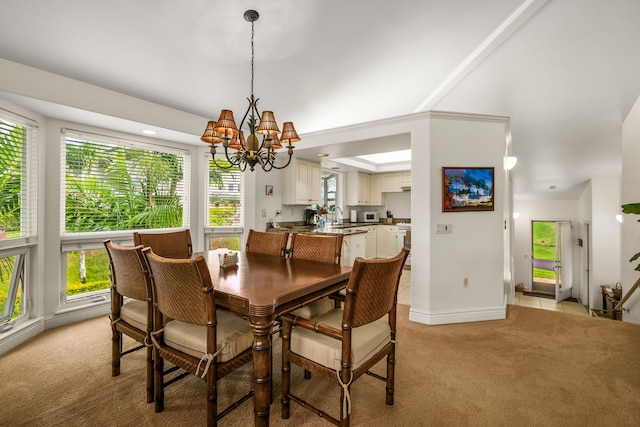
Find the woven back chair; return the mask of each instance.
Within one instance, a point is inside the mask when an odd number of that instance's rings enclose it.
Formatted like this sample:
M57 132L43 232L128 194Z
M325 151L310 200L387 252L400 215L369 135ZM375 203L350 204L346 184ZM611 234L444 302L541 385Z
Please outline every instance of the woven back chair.
M150 338L150 333L152 329L152 317L153 313L151 287L142 253L142 246L130 247L122 247L114 245L109 239L103 242L109 258L110 279L112 284L111 289L111 310L112 344L112 376L118 376L120 372L121 357L139 349L146 348L146 375L147 403L154 401L152 348ZM123 333L141 344L124 352L122 334ZM124 297L128 298L124 304Z
M193 252L192 242L189 229L179 231L160 233L143 233L133 232L134 245L141 245L152 248L155 254L169 258L190 258Z
M248 393L222 411L218 412L217 403L217 381L252 360L253 333L247 321L239 317L216 310L214 290L206 261L202 256L192 259L172 259L156 255L151 248L144 248L143 253L149 268L153 290L154 314L154 326L151 335L154 347L155 395L155 412L161 412L164 408L164 387L175 382L171 379L165 382L164 360L206 381L207 385L207 426L213 426L221 418L253 395L252 384L247 380Z
M343 238L343 234L338 234L330 236L326 235L316 235L292 233L289 255L291 258L308 260L339 265L340 263Z
M285 253L289 235L289 232L262 232L250 229L247 239L245 251L249 253L255 253L280 256L285 256Z
M340 265L343 237L342 233L331 236L325 235L318 235L302 234L292 233L289 255L291 258L308 260L331 264ZM308 318L315 317L328 311L334 308L334 302L330 297L325 297L304 306L292 312L293 315Z
M386 405L393 405L395 365L396 319L397 292L402 269L409 252L406 248L393 258L381 260L377 259L367 260L356 258L346 291L344 308L338 308L312 319L304 319L289 315L283 316L282 341L282 419L288 419L290 415L290 400L297 403L336 425L350 426L351 402L350 390L353 382L366 373L386 382ZM291 362L339 385L341 390L339 417L332 417L292 393L290 377ZM387 360L386 378L367 371L386 356Z

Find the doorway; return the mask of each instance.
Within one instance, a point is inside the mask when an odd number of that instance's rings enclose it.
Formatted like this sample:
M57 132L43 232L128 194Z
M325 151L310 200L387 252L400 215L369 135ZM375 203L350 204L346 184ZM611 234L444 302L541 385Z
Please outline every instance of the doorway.
M571 221L532 221L532 258L531 273L532 293L544 297L552 298L561 301L571 297L572 292Z

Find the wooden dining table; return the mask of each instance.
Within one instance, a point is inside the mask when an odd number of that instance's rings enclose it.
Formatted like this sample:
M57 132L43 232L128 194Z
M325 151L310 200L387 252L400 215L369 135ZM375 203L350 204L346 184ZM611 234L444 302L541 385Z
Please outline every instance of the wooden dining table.
M213 250L202 253L194 253L194 256L202 255L206 259L214 286L214 291L217 307L244 317L249 321L254 335L253 348L254 414L255 426L268 426L272 393L271 389L272 367L272 331L275 323L279 316L295 309L345 288L351 271L351 267L277 256L239 252L237 266L228 268L220 268L218 257L220 250Z

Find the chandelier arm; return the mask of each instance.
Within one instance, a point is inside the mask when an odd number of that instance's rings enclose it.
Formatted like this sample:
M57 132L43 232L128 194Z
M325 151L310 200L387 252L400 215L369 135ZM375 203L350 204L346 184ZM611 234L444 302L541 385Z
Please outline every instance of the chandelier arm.
M275 158L274 156L273 168L278 169L283 169L287 167L291 162L292 158L292 152L290 152L288 153L289 157L287 163L284 165L279 167L275 165Z
M228 166L223 165L218 163L216 160L215 155L212 154L212 161L215 166L222 169L229 169L233 167L234 167L234 165L230 163Z

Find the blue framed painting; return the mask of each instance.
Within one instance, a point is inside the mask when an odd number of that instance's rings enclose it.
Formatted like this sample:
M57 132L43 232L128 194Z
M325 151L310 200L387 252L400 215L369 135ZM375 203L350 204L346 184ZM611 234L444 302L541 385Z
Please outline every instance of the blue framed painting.
M442 174L443 196L443 212L494 211L494 167L442 167Z

